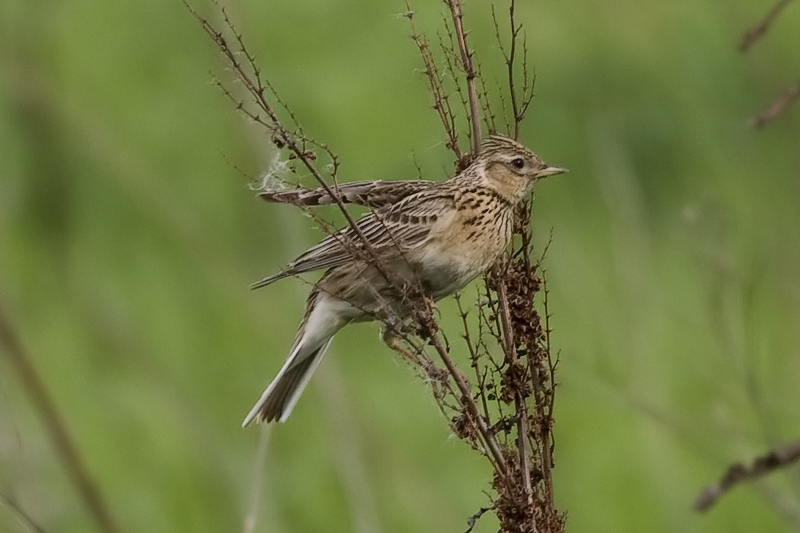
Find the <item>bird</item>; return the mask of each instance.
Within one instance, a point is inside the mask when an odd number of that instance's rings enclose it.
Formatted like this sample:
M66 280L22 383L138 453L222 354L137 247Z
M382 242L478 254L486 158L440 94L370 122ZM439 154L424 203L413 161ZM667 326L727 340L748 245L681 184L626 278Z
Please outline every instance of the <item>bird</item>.
M442 182L423 180L387 180L361 181L316 189L303 188L259 193L263 200L309 207L337 204L332 192L344 203L360 205L370 208L355 224L331 234L292 261L281 271L250 285L254 289L265 287L279 280L318 270L326 270L307 298L305 312L287 360L242 422L243 428L254 422L284 422L288 418L336 333L350 323L375 320L394 325L411 315L408 299L398 294L398 285L415 286L427 298L436 301L457 292L489 269L504 252L512 238L515 208L526 198L535 182L547 176L565 173L566 169L547 165L532 151L516 140L500 135L491 135L480 144L478 154L466 168L454 177Z

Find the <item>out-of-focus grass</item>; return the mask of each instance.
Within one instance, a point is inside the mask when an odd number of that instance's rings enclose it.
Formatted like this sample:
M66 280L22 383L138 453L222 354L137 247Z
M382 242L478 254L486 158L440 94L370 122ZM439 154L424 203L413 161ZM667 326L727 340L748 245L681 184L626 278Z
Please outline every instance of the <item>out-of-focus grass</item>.
M797 76L800 12L789 8L767 37L744 57L735 51L739 35L769 8L770 0L727 3L685 0L663 4L613 0L602 2L528 2L519 7L537 77L537 94L522 138L549 162L570 168L571 174L540 184L535 212L538 243L555 234L547 261L555 346L561 349L557 411L556 487L571 531L788 531L789 527L768 498L772 490L798 503L798 472L729 494L707 517L689 510L695 494L728 465L800 434L797 414L800 334L800 162L797 145L800 117L795 109L763 131L748 130L745 121ZM259 430L240 430L239 421L282 362L302 312L303 283L291 280L254 294L246 284L278 268L318 237L308 221L286 206L263 206L245 187L272 158L267 141L243 122L208 81L221 64L199 28L179 3L5 0L0 15L0 292L90 467L126 531L230 531L240 527L247 509ZM289 422L271 431L258 531L366 531L438 531L463 531L466 518L486 503L487 466L449 435L425 388L378 340L376 325L356 325L344 331ZM452 169L425 89L400 2L231 2L230 9L264 68L309 131L340 154L346 180L414 177L413 152L426 177L441 179ZM51 531L85 531L90 525L9 365L0 358L0 486ZM468 3L467 22L485 74L503 79L486 1ZM429 31L439 23L439 4L416 2L417 21ZM442 303L443 317L456 338L452 305ZM16 531L13 521L0 511L0 527ZM478 530L495 527L487 517Z

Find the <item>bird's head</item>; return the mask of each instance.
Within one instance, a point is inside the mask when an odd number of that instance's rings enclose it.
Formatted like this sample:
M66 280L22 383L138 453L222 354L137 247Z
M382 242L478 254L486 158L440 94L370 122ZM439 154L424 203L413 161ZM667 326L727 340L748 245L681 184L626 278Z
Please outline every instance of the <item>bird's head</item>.
M543 162L536 154L520 143L504 136L492 135L483 142L478 156L471 165L485 181L487 186L492 187L505 197L514 202L521 201L527 194L535 182L547 176L564 173L566 169L550 166Z

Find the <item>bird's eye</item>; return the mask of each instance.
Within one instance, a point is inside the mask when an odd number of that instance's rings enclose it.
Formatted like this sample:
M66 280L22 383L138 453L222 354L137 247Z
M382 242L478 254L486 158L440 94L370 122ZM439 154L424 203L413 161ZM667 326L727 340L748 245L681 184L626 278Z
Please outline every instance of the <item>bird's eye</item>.
M521 158L516 158L511 161L511 164L517 169L521 169L523 168L525 163L523 159Z

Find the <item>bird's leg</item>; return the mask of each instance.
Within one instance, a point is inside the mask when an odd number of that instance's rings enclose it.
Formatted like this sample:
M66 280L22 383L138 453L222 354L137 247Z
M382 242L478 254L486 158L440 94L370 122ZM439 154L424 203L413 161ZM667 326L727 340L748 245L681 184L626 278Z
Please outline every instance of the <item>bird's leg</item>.
M395 324L395 320L385 322L381 332L381 337L385 344L391 349L399 353L413 364L424 368L425 366L418 356L418 355L408 350L399 344L400 335L408 329L408 324Z

